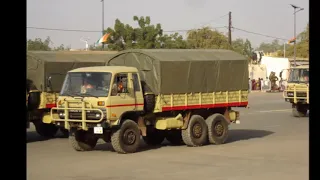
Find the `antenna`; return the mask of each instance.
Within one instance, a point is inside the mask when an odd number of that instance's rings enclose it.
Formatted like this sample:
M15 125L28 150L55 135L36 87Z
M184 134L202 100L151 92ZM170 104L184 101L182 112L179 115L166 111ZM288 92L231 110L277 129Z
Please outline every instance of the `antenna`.
M82 37L81 36L80 41L85 42L85 49L87 52L89 47L88 42L90 39L89 37L88 37Z

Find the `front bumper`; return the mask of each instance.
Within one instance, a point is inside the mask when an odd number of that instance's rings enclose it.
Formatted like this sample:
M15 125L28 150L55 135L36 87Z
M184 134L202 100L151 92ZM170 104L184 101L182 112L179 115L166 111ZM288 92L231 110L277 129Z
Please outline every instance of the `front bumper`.
M284 90L283 92L283 96L286 102L295 103L305 103L309 104L309 89L307 88L295 88L292 90Z
M62 126L66 129L70 129L72 127L80 128L84 130L88 130L88 128L94 127L98 124L105 122L106 118L106 110L104 110L96 108L87 108L86 106L87 102L81 101L82 105L79 109L79 107L75 108L68 107L68 103L64 103L64 107L56 107L52 108L50 114L51 114L52 122L58 126Z

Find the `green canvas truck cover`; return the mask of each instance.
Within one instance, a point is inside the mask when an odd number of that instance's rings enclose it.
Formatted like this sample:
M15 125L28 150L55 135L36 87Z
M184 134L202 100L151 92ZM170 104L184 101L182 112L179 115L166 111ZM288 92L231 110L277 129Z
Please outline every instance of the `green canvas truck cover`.
M108 59L117 52L111 51L50 51L27 51L27 84L33 83L33 88L41 91L47 91L46 85L48 77L52 76L51 77L52 91L56 92L60 92L66 73L71 70L77 68L81 67L96 66L103 66Z
M138 50L128 50L119 52L107 61L106 65L127 66L136 67L139 71L140 76L142 81L146 83L153 93L158 94L184 93L230 91L239 90L248 90L248 59L242 55L230 50L212 49L158 49L142 49Z

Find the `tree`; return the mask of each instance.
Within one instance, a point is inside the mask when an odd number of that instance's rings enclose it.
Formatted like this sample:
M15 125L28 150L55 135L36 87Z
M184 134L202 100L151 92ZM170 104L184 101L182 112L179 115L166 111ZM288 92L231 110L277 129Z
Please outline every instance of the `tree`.
M232 49L237 52L247 57L249 58L247 59L250 59L252 55L253 51L253 49L251 45L251 43L247 38L244 42L244 40L240 38L237 39L232 42Z
M205 28L194 30L190 30L187 35L187 43L189 48L202 49L230 49L230 46L228 42L228 38L225 35L218 31L214 30L212 30L208 27L203 27Z
M309 58L309 23L308 23L305 30L298 35L296 41L297 41L296 48L296 57L307 58ZM294 45L288 45L288 48L286 48L286 56L291 57L295 56L294 55ZM283 51L280 51L276 54L279 56L283 56Z
M151 25L151 20L149 16L137 18L139 17L135 16L134 15L133 20L137 22L139 26L139 28L135 28L134 31L135 38L136 44L136 48L142 48L149 49L160 48L161 46L160 42L158 40L159 37L162 36L163 31L161 27L161 24Z
M27 39L27 50L30 51L62 51L66 51L70 50L70 47L65 47L64 44L61 44L60 46L52 48L51 46L50 48L50 43L52 43L52 42L49 36L43 41L41 38L36 38L33 40L29 39L28 41Z
M127 24L123 24L119 19L116 19L115 24L113 29L109 27L105 32L110 33L110 37L107 42L108 46L108 49L115 50L122 50L135 48L142 49L146 49L161 48L161 42L159 39L162 35L162 31L161 24L151 25L151 21L149 16L137 18L139 17L135 16L134 15L133 20L138 23L139 27L135 28ZM175 39L174 35L172 38Z
M49 46L51 41L50 37L47 37L43 42L41 38L36 38L33 40L29 39L27 42L27 50L32 51L51 51L51 47Z
M186 49L187 47L187 43L183 38L182 36L177 33L173 33L175 34L170 34L168 35L166 34L159 37L158 40L160 44L161 47L159 48L168 49Z
M69 47L65 47L64 44L62 44L59 46L54 48L53 50L56 51L68 51L72 48Z
M276 51L281 50L282 50L283 46L280 44L278 39L273 40L271 43L261 43L259 47L257 49L258 51L262 51L266 53L278 52Z

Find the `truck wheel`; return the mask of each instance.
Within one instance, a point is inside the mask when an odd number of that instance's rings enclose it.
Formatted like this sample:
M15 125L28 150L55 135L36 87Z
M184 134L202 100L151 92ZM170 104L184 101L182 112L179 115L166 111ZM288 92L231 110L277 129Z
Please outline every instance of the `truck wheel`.
M165 138L165 132L163 130L159 130L154 128L147 128L147 136L143 136L143 138L144 142L148 145L160 145L163 141Z
M54 124L48 124L44 123L40 120L36 121L38 122L34 122L35 127L36 131L39 135L47 138L51 138L54 137L58 130L58 126L57 128Z
M292 107L292 113L294 117L305 117L307 114L308 109L307 109L305 105L301 104L293 104Z
M155 107L155 94L147 94L145 95L144 96L144 111L147 113L153 112Z
M166 139L173 145L182 145L183 143L182 137L181 134L181 130L172 130L168 131L166 135Z
M69 141L74 149L77 151L89 151L93 149L96 145L98 140L98 138L94 137L95 136L87 131L81 130L77 130L74 132L70 133L69 137Z
M210 143L215 144L223 144L227 140L229 132L228 129L228 123L224 116L220 114L213 114L206 119L206 121L208 128L208 138Z
M208 131L207 125L202 117L198 115L193 115L190 119L188 127L186 130L182 130L182 137L183 141L187 146L191 146L195 147L197 146L201 146L207 143Z
M139 146L140 142L140 131L137 124L134 121L130 120L126 120L121 126L121 128L111 135L111 142L112 146L116 152L124 154L128 153L132 153L136 152Z

